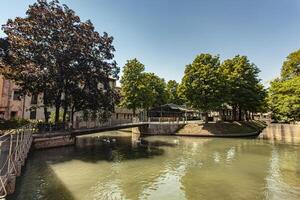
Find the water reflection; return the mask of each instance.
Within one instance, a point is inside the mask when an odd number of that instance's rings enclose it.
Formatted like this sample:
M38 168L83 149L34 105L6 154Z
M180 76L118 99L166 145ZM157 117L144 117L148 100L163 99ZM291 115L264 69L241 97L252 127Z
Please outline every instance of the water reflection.
M167 199L283 199L299 199L300 193L300 146L266 141L258 139L226 139L196 138L159 136L142 138L132 137L131 133L125 132L113 133L101 134L78 138L76 147L60 148L34 152L28 161L24 176L18 180L17 192L10 199L30 200L35 199L74 199L78 200L85 199Z

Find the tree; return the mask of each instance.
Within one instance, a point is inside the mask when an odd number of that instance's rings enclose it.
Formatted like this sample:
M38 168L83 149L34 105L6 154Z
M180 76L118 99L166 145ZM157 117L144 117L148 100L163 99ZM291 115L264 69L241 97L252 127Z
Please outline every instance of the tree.
M121 106L123 106L133 110L133 114L135 115L137 109L143 107L143 100L144 95L143 91L145 86L144 87L143 78L143 73L145 69L144 65L141 63L136 59L131 59L133 60L128 60L123 69L123 75L122 75L120 83L122 84L121 91L122 100L121 102Z
M164 80L153 73L144 73L142 79L144 84L143 91L144 97L143 104L143 108L147 109L147 111L150 107L154 107L159 106L165 104L167 100L166 89L166 84Z
M167 103L172 103L176 104L181 105L184 103L183 99L180 97L179 92L179 83L178 83L174 80L170 80L169 82L168 80L166 87L167 99Z
M222 103L221 84L220 76L218 70L220 63L218 56L213 56L209 54L199 54L195 59L192 64L187 65L185 69L184 76L182 80L181 86L181 90L183 94L191 106L195 108L205 112L205 122L208 123L208 111L214 110L220 107Z
M300 120L300 76L296 76L296 77L284 81L280 79L276 79L271 82L271 85L269 89L269 94L268 98L271 109L275 118L275 119L292 120Z
M144 72L145 68L143 64L136 59L131 59L133 60L128 60L124 67L123 72L121 79L121 85L122 83L121 92L122 100L120 104L122 106L132 109L135 115L136 109L142 108L148 110L150 107L162 105L162 104L166 103L166 94L165 89L166 85L164 79L162 79L153 73L148 73Z
M300 76L300 49L288 55L286 60L284 62L281 71L281 78L285 80L290 79L297 76Z
M270 87L268 91L268 104L272 112L272 117L277 120L300 120L300 89L299 91L300 85L300 50L296 50L298 51L293 52L287 56L287 59L283 63L281 71L281 77L275 79L271 82Z
M81 96L82 103L86 103L84 109L103 110L103 104L90 104L91 95L96 95L92 97L98 99L93 101L101 102L112 101L111 96L106 94L110 91L108 82L110 77L117 77L119 70L113 58L114 47L112 45L113 38L106 33L102 36L94 30L94 26L90 21L82 22L75 12L65 5L61 6L57 0L51 1L49 3L45 0L38 0L36 4L31 5L26 13L28 15L24 18L17 17L14 21L10 19L2 28L8 37L10 58L13 62L9 63L9 70L2 73L8 78L13 80L17 83L24 94L43 94L43 101L46 121L48 120L47 111L47 107L55 106L55 121L58 122L60 109L62 106L64 111L63 118L64 121L68 108L78 104L74 102L78 100L77 92L82 90L86 96ZM100 90L99 86L100 82L104 86L104 90Z
M0 61L3 62L7 62L7 59L6 61L8 54L8 50L9 44L7 40L7 38L0 38L0 59L1 59Z
M233 110L233 114L234 120L237 120L236 115L238 109L239 113L239 120L243 119L242 118L242 110L246 114L251 111L254 112L259 108L265 97L265 91L258 78L259 69L244 56L237 55L234 58L225 60L220 67L219 71L224 81L224 102L232 106ZM246 115L247 119L249 117Z

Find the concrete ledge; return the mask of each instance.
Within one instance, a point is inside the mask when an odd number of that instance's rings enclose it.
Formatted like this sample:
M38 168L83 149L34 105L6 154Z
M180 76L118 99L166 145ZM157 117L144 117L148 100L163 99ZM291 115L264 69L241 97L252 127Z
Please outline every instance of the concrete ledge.
M143 135L170 135L175 134L178 130L184 126L184 124L176 124L178 123L170 124L165 124L161 123L163 124L149 124L147 128L145 129L140 129L140 133Z
M59 147L73 145L75 144L75 137L73 137L69 134L70 135L59 136L39 138L35 138L33 141L33 147L36 149L43 149L48 148Z

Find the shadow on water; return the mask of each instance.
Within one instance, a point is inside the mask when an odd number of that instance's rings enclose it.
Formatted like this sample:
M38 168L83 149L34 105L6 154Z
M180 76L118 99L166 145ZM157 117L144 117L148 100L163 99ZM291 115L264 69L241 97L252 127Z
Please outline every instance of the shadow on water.
M8 200L36 200L40 199L47 200L71 200L75 199L59 177L55 173L51 167L52 165L59 164L73 160L77 160L89 163L95 163L100 161L109 162L126 162L126 160L146 159L150 159L156 156L162 156L165 150L159 147L166 146L171 147L175 145L167 142L160 142L158 141L151 143L143 139L133 140L131 136L123 136L119 137L115 135L112 136L100 136L79 138L77 146L72 146L48 149L31 152L29 158L23 171L22 176L17 179L16 192L12 195L8 197Z
M48 165L46 162L42 162L32 154L31 161L27 162L26 167L23 169L22 178L17 178L16 185L16 190L14 194L8 196L7 200L41 200L39 199L46 200L73 200L75 199L71 192L67 188L60 179L55 173Z

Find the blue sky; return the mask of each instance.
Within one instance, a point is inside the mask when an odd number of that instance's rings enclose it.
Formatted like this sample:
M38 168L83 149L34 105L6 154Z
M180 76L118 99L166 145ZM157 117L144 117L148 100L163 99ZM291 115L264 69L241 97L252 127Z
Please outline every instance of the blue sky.
M146 71L151 71L168 80L173 79L180 81L184 72L185 65L191 63L198 53L209 53L220 56L221 60L232 57L237 54L245 55L261 69L260 77L265 85L270 80L279 75L282 62L289 53L300 48L300 0L294 0L180 0L93 0L60 0L61 3L65 3L77 13L83 21L90 19L99 32L107 32L114 37L114 45L116 49L115 58L122 69L127 59L138 58L146 67ZM0 24L6 23L7 19L19 16L24 16L29 4L33 4L34 0L6 0L1 3ZM5 36L1 30L0 36Z

